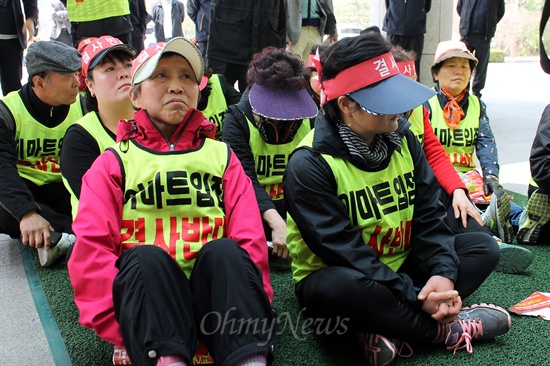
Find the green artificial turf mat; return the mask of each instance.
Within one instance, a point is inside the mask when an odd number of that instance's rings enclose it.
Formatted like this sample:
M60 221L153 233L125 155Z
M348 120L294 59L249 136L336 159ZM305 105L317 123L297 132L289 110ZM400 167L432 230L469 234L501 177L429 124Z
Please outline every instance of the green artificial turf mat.
M294 292L289 262L271 260L271 279L275 294L273 303L278 312L279 326L276 342L274 366L302 365L307 366L350 366L367 364L353 334L341 336L317 336L311 326L307 326L305 318L300 316L300 311ZM513 327L509 332L491 341L473 343L474 353L469 355L464 349L454 354L441 345L415 345L413 357L396 359L394 365L413 365L432 366L451 365L494 366L531 366L550 365L550 322L535 317L519 316L512 314ZM40 268L36 254L33 249L30 254L45 293L73 364L77 366L106 366L111 364L112 346L96 336L93 330L82 327L78 322L78 312L73 301L73 291L69 281L65 263L61 262L49 268ZM550 245L524 246L533 252L534 261L524 274L514 275L493 272L479 289L464 301L465 305L483 302L492 303L507 308L537 291L550 292ZM525 206L527 201L526 197L512 192L516 203Z

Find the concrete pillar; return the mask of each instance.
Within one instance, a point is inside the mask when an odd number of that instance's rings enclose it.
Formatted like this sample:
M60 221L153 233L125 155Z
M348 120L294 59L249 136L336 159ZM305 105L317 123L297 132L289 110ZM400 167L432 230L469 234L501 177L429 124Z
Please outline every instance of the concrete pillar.
M437 45L440 41L452 39L453 29L453 22L456 17L455 15L456 11L454 0L437 0L432 2L431 9L427 16L427 30L424 40L424 46L421 64L421 78L420 82L430 87L434 86L430 71ZM384 0L371 0L370 9L370 25L378 25L382 30L383 20L385 15L386 9Z

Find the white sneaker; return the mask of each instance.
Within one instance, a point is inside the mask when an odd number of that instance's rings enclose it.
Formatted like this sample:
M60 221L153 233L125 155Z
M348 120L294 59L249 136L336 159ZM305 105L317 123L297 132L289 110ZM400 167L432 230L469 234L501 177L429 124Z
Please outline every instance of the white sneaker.
M49 250L45 247L37 248L38 255L41 266L46 267L52 265L55 261L61 257L66 254L69 249L74 243L76 239L75 235L66 233L62 233L60 239L56 242L52 242Z

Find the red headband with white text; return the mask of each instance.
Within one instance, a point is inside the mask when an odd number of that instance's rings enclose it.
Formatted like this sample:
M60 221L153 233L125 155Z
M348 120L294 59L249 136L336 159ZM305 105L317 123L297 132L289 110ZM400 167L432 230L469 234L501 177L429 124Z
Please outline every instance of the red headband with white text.
M322 103L338 98L340 96L348 94L393 76L401 73L399 68L396 63L392 54L388 52L348 68L340 72L335 78L321 82L321 88L324 98L322 97ZM319 60L313 59L317 66L317 71L320 76L322 65Z
M408 77L416 77L417 75L415 65L415 61L412 60L408 61L396 62L402 74Z

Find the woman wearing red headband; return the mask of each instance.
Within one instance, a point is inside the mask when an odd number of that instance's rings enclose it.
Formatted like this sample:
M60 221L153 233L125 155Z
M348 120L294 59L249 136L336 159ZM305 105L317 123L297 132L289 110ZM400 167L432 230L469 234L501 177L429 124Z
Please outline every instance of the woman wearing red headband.
M416 138L399 115L412 109L433 95L433 91L401 74L390 51L391 47L379 34L368 34L341 40L321 54L319 65L322 95L322 112L316 118L315 128L301 143L290 158L284 178L285 202L289 214L287 244L293 260L292 265L296 294L301 305L316 319L338 319L358 333L370 365L389 365L397 354L403 355L403 342L443 343L455 351L463 347L472 352L470 341L488 339L507 332L511 325L509 314L500 307L485 304L462 308L462 301L480 286L498 262L499 254L497 245L488 234L466 233L455 237L445 222L445 211L439 203L440 188Z

